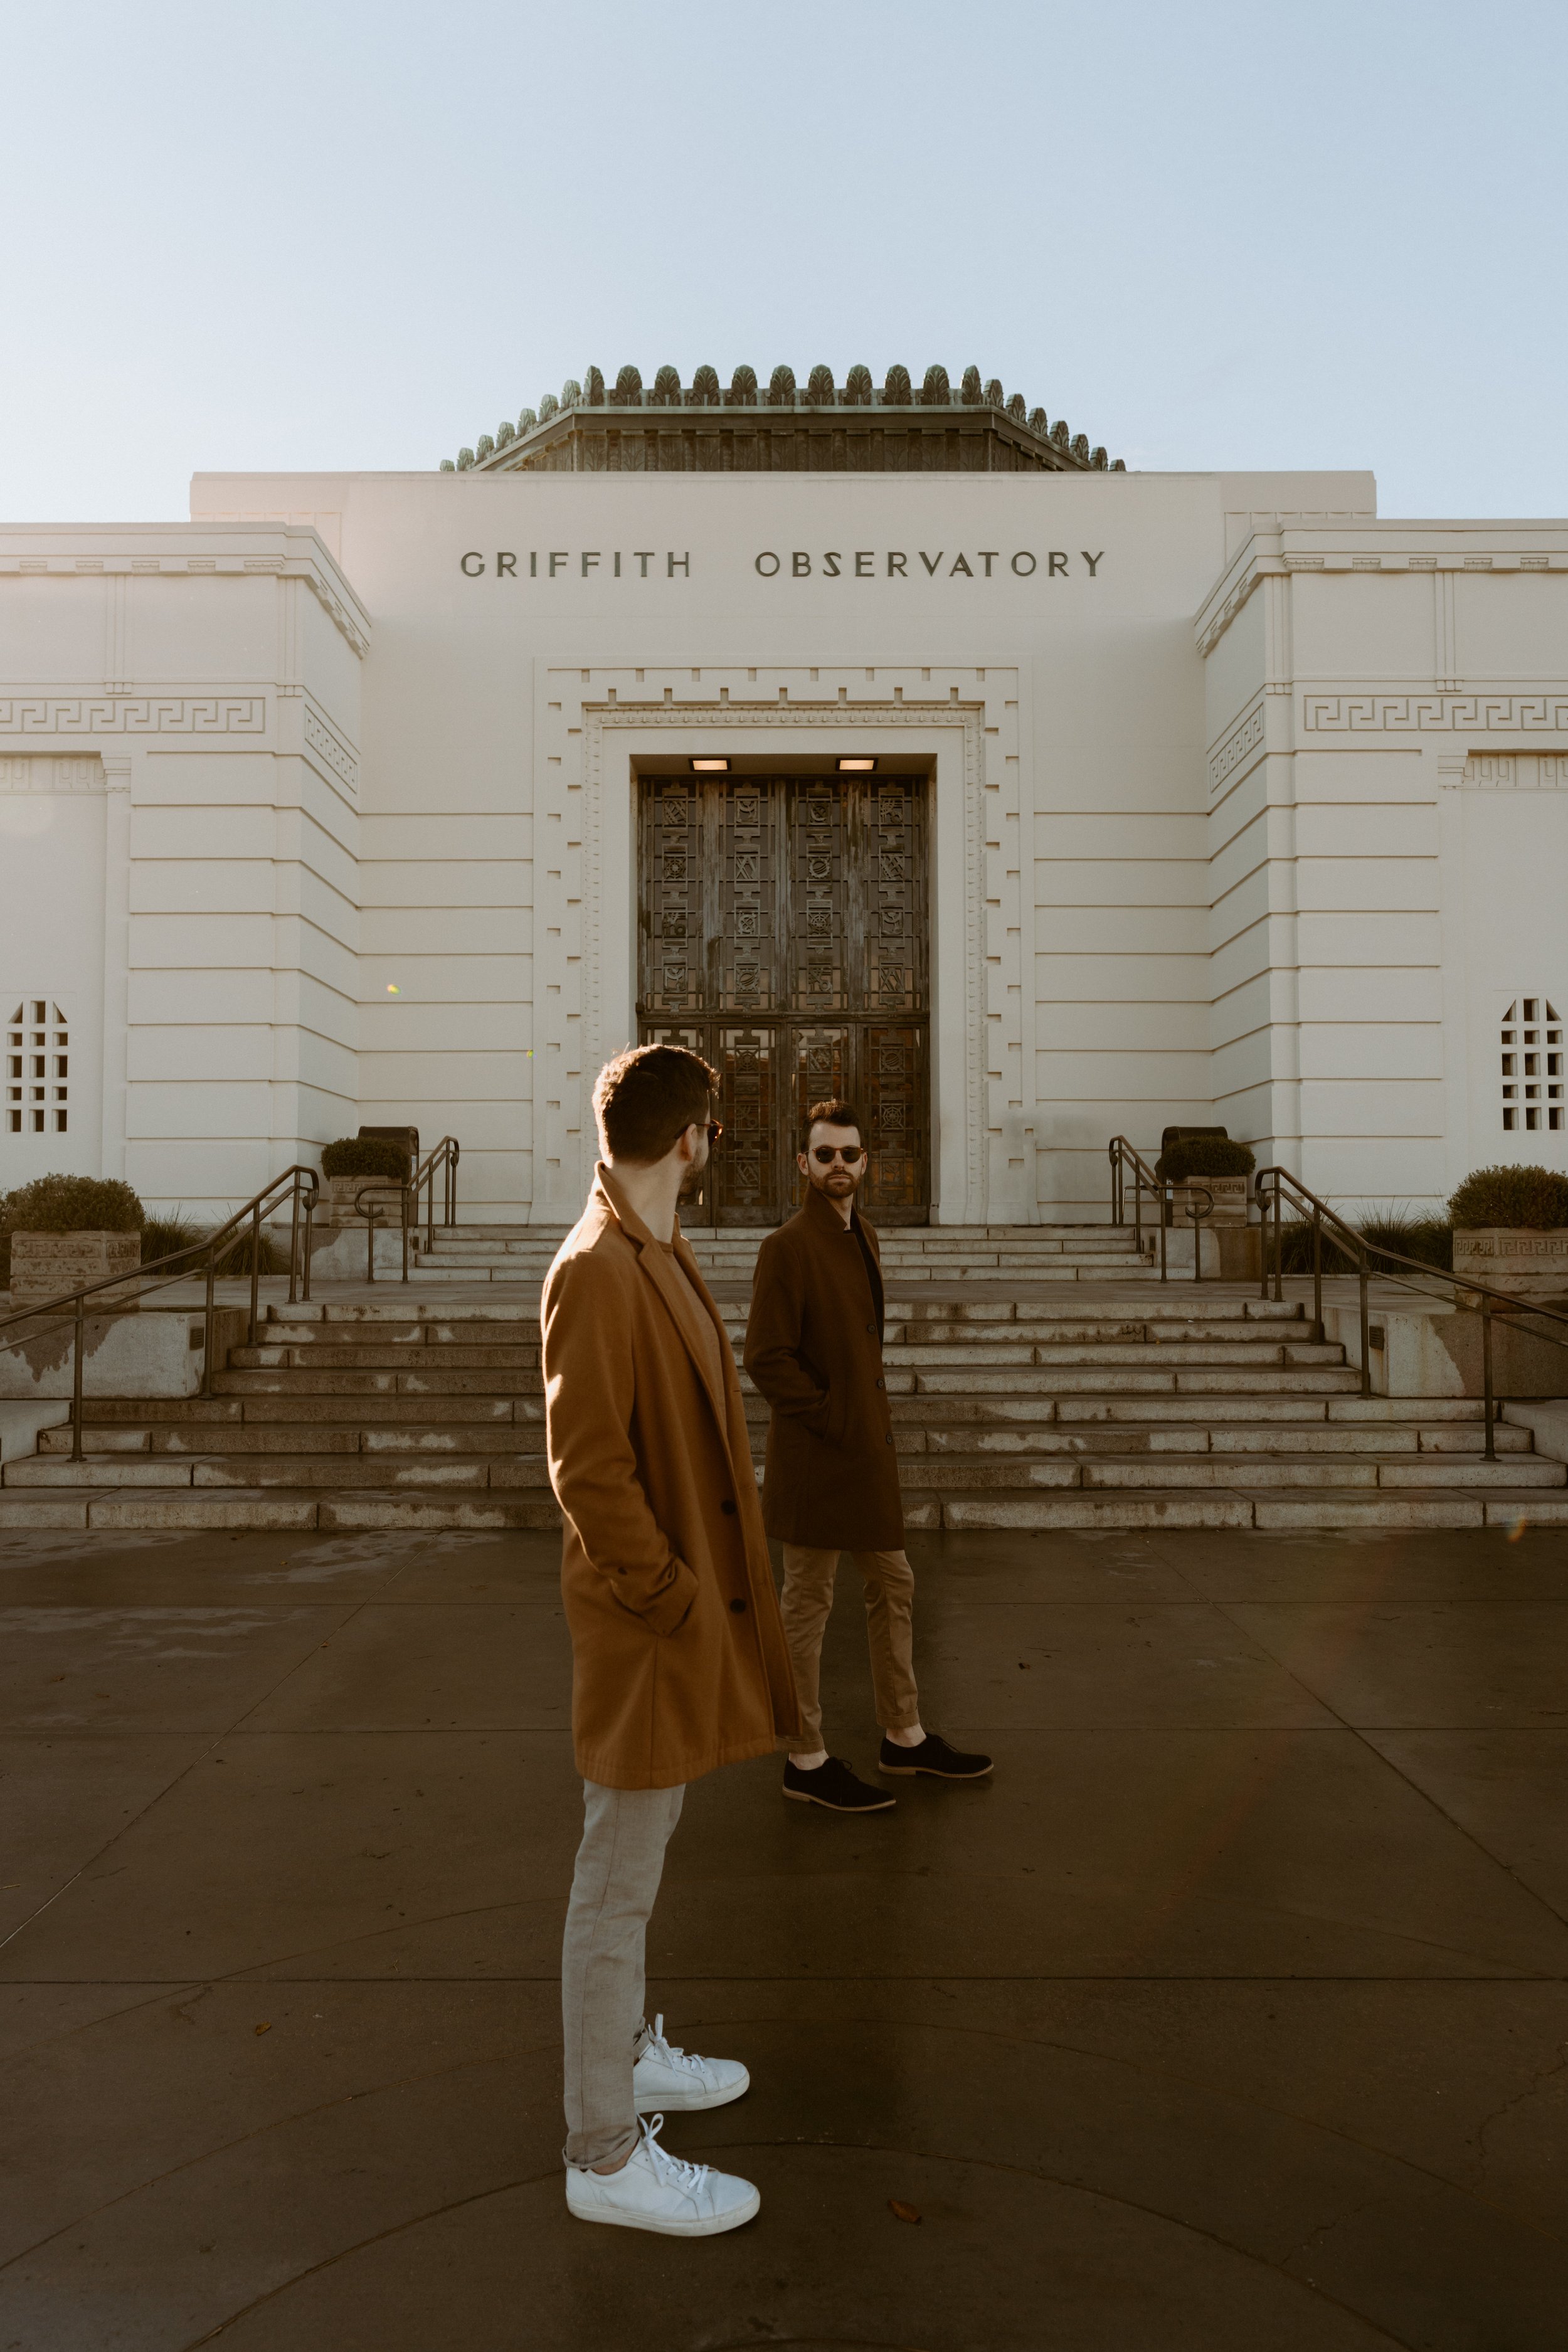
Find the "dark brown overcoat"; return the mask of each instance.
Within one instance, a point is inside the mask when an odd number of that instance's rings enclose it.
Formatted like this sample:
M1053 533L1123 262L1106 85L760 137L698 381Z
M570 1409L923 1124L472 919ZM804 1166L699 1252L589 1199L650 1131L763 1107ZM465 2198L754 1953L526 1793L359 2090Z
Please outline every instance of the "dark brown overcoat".
M768 1533L788 1544L852 1549L898 1549L904 1538L898 1464L881 1354L884 1305L877 1235L856 1210L847 1227L831 1202L814 1188L797 1213L764 1239L759 1250L744 1352L746 1371L773 1409L767 1448L763 1510Z
M740 1381L727 1334L677 1225L673 1256L659 1245L602 1166L584 1215L562 1245L543 1287L542 1316L550 1476L565 1517L562 1586L574 1651L573 1724L577 1768L584 1778L621 1790L677 1787L719 1766L769 1752L801 1726L762 1518ZM724 1388L716 1392L694 1339L687 1337L678 1285L687 1282L718 1333Z

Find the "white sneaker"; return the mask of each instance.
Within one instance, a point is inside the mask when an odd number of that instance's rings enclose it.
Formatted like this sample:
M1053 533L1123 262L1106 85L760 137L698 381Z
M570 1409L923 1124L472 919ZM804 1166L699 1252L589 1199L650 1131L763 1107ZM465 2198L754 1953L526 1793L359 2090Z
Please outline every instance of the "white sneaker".
M760 2210L760 2191L747 2180L670 2156L657 2140L663 2116L642 2122L642 2139L620 2170L606 2175L569 2167L565 2177L568 2209L576 2218L675 2235L694 2236L721 2233L748 2222Z
M682 2112L711 2108L741 2097L749 2087L749 2071L741 2062L703 2057L668 2043L663 2032L663 2013L658 2015L650 2037L635 2063L633 2080L636 2110L640 2115L656 2111Z

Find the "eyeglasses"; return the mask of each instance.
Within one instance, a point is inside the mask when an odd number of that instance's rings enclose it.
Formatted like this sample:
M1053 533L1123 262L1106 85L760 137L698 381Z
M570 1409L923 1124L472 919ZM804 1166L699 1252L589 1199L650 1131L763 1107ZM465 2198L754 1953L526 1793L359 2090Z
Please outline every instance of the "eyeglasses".
M710 1148L714 1147L721 1139L724 1131L722 1121L711 1120L707 1123L707 1133Z
M828 1167L837 1160L841 1160L847 1167L855 1167L865 1155L864 1147L858 1145L851 1147L814 1147L812 1157L822 1166Z

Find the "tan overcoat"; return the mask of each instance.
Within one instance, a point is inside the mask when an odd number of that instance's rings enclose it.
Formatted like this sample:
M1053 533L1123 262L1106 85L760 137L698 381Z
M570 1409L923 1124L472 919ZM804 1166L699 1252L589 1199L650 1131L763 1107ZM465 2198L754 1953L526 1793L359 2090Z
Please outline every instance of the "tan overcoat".
M881 1352L884 1305L877 1234L856 1210L847 1227L832 1203L814 1188L798 1213L763 1240L758 1254L744 1353L747 1372L772 1408L763 1507L768 1533L788 1543L816 1548L898 1550L904 1543L900 1487Z
M798 1709L762 1518L739 1380L728 1338L678 1225L673 1257L657 1243L601 1164L585 1212L559 1251L543 1287L542 1316L550 1476L565 1517L562 1587L574 1650L573 1723L577 1767L585 1779L621 1789L673 1788L723 1764L773 1751L781 1736L799 1733ZM688 1283L718 1332L724 1388L718 1393L685 1328L679 1284Z

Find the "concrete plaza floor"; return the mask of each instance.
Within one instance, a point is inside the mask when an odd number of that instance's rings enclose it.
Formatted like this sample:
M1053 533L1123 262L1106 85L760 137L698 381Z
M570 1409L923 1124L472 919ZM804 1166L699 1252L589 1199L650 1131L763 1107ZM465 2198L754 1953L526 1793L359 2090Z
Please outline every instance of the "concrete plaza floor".
M754 2087L741 2104L666 2125L671 2148L749 2173L763 2189L759 2221L722 2239L684 2243L571 2222L562 2199L556 1961L580 1808L567 1740L568 1670L552 1537L47 1534L0 1537L0 2352L717 2352L758 2346L919 2352L1562 2352L1568 2320L1568 1534L996 1536L912 1538L926 1717L998 1760L988 1785L900 1787L897 1812L855 1822L782 1802L771 1759L692 1788L650 1935L650 1997L677 2042L746 2060ZM831 1744L868 1769L875 1759L856 1577L845 1562L826 1671Z

